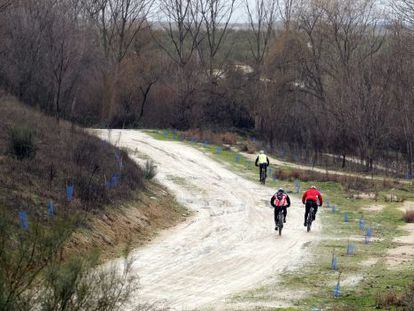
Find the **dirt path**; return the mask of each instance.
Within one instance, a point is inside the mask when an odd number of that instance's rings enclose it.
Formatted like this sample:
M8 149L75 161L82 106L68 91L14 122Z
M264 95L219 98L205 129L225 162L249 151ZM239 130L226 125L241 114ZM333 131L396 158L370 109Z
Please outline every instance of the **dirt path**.
M119 145L134 150L153 159L158 167L158 180L172 191L180 202L195 211L195 216L172 230L163 233L151 244L135 252L136 261L134 269L140 278L142 288L136 302L160 303L177 310L221 306L228 297L241 291L253 288L278 272L294 267L304 260L309 242L318 240L320 230L318 220L310 234L306 233L303 226L303 208L298 198L293 197L293 207L289 210L288 223L281 238L275 234L273 220L273 212L269 207L268 200L275 190L244 179L224 167L201 152L180 142L158 141L141 132L124 130L119 137L120 131L112 131L111 135L119 140ZM107 132L101 131L101 138L108 138Z
M408 234L406 235L394 238L394 241L398 246L394 248L388 250L387 255L387 261L388 265L392 268L397 268L399 264L403 263L412 262L414 259L414 223L408 223L401 227ZM410 201L405 201L403 205L399 208L404 213L414 211L414 202Z

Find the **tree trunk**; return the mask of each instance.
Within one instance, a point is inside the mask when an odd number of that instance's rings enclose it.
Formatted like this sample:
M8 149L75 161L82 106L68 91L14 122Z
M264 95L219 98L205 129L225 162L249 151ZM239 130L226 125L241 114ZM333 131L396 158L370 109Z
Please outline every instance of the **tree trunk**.
M407 156L408 172L409 178L412 179L413 175L413 164L412 166L413 158L413 146L412 142L407 142Z
M138 120L139 121L141 120L144 114L145 105L146 105L148 98L148 96L152 87L155 83L157 81L153 81L152 83L151 81L145 90L141 87L140 88L142 95L143 95L143 99L141 105L140 114Z
M56 118L58 124L60 120L60 106L61 88L61 83L62 85L61 79L58 80L57 91L55 103L56 111Z

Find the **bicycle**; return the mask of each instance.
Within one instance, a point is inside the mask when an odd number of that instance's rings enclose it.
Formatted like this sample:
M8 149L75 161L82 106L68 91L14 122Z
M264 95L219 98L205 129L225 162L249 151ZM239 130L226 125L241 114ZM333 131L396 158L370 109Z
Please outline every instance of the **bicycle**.
M260 167L260 182L264 185L266 181L267 176L266 171L267 167Z
M264 186L266 179L266 174L264 170L262 170L262 172L260 174L260 181Z
M284 216L283 209L281 208L279 208L279 211L277 217L277 225L279 236L281 236L283 227L284 225Z
M314 219L314 207L312 206L309 211L307 219L307 232L310 232L311 230L311 226Z

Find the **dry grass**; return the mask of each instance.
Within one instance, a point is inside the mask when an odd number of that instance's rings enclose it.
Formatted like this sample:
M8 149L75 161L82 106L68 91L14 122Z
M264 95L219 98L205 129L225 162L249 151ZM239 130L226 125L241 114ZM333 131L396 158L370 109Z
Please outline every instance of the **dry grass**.
M194 129L179 133L181 136L189 140L196 140L200 142L205 142L206 140L209 144L220 145L224 145L224 148L228 148L230 146L237 146L240 151L252 154L258 151L257 145L253 142L249 140L245 140L241 139L237 134L230 132L214 132L209 130Z
M86 211L100 211L106 205L127 200L131 197L132 193L143 188L143 174L140 168L123 152L91 135L67 122L62 121L58 122L53 118L47 117L12 100L2 100L0 104L0 177L0 203L16 214L20 210L26 210L30 216L40 220L47 220L47 201L52 200L57 211L65 212ZM35 158L18 160L7 153L10 130L16 126L23 126L33 131L36 148ZM74 184L74 200L69 203L66 199L66 184ZM120 179L119 186L108 189L107 183L114 174L118 174ZM116 159L118 155L122 158L122 170Z
M398 182L368 180L364 178L343 175L331 174L326 174L310 170L293 170L279 169L274 172L274 176L281 180L287 180L292 181L298 179L304 182L312 181L325 182L335 182L339 183L344 186L345 190L356 190L364 192L372 191L372 189L387 189L398 186Z
M257 152L257 147L254 143L250 141L246 141L241 144L240 149L242 152L246 152L247 153L252 154Z
M389 310L395 310L414 311L414 283L412 283L404 292L398 293L394 290L390 290L385 293L381 293L377 294L376 299L376 303L378 308L383 308Z
M183 132L181 132L181 135L188 140L195 139L198 141L203 141L201 142L207 141L211 144L220 145L226 144L227 145L235 145L237 142L237 135L233 133L229 132L218 133L207 130L194 129Z
M383 308L387 308L387 309L393 306L401 306L402 299L402 295L397 293L393 290L392 290L385 293L381 293L377 294L376 299L376 303L378 307Z

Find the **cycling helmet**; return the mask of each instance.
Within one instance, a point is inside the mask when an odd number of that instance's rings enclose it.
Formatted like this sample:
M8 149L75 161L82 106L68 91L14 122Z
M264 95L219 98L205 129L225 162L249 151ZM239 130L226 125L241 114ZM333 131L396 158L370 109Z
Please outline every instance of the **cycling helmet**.
M283 188L279 188L277 192L281 192L284 193L285 192Z
M309 188L312 189L317 189L316 186L313 185Z
M258 153L263 154L265 153L264 150L259 150L261 151Z

